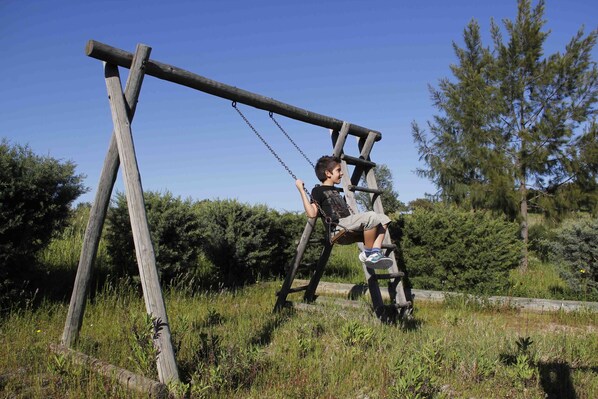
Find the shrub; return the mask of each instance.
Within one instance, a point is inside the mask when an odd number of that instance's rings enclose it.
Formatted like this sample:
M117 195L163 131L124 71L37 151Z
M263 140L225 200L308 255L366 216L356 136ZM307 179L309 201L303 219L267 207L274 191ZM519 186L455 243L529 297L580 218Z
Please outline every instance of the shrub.
M200 226L191 200L183 200L168 193L146 192L144 194L147 217L156 259L157 268L163 282L167 283L175 278L191 272L198 266L198 259L201 253L200 247L201 235ZM106 236L108 249L113 265L118 273L138 274L138 270L126 198L124 194L118 192L108 215L108 223Z
M571 220L565 223L560 227L554 230L554 238L549 239L546 243L550 256L553 261L563 263L566 269L565 277L575 291L579 292L587 287L589 293L594 296L598 295L598 219L595 218L591 219L587 219Z
M205 201L197 207L203 237L201 243L204 254L215 266L219 281L228 286L234 286L254 281L260 276L269 276L283 273L285 267L294 253L294 249L290 242L295 239L300 228L300 216L289 214L281 215L277 212L270 210L264 205L257 205L253 206L242 204L234 200Z
M73 201L86 191L82 183L83 175L74 175L75 165L71 162L62 162L48 156L37 156L27 146L11 145L4 138L0 143L0 280L1 292L9 292L16 277L23 279L27 266L32 265L37 252L48 244L53 234L57 234L66 226L71 205Z
M410 215L405 215L402 236L402 254L413 285L419 288L449 291L465 291L483 294L495 293L505 289L508 284L508 271L518 266L522 252L522 244L518 239L518 225L501 218L497 218L486 212L469 212L437 204L430 210L421 208L417 209Z

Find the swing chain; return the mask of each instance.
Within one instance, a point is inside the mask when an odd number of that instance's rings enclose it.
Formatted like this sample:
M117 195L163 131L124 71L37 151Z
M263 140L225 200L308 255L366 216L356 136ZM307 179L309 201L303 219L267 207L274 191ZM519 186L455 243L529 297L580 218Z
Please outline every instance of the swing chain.
M268 149L272 154L291 176L295 180L299 180L296 176L274 150L254 127L246 117L237 106L236 101L232 101L232 106L260 140ZM311 195L304 185L303 189L307 196L310 200L310 202L315 204L317 209L324 219L326 224L328 228L328 238L330 238L332 219L331 217L327 215L317 202L318 201L314 201Z
M274 117L273 113L274 112L270 111L269 116L276 125L287 138L294 146L310 165L315 169L315 165L313 163L289 135L285 130L278 122Z
M232 106L239 114L246 123L272 154L278 161L295 180L299 180L295 175L269 144L266 141L254 127L236 105L236 101L232 101Z

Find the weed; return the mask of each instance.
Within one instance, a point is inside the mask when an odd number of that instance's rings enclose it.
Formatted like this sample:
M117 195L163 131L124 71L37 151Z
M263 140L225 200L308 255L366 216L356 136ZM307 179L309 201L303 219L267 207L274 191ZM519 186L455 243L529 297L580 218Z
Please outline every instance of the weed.
M500 355L502 360L508 367L507 372L516 388L521 388L526 386L533 380L537 380L538 374L535 364L535 360L536 356L535 352L531 349L533 342L529 336L527 337L518 337L515 343L515 349L514 353Z
M173 381L168 384L168 389L171 395L169 396L173 396L176 398L180 398L187 397L190 391L190 383L185 383L178 381Z
M394 369L397 376L394 383L390 389L391 398L404 399L422 399L435 398L440 392L440 388L437 379L428 367L422 364L412 364L416 362L406 362L403 360L398 360Z
M212 326L220 324L224 321L224 318L217 310L213 309L209 309L205 320L205 325L208 326Z
M204 295L169 292L165 298L181 344L177 356L182 385L170 388L191 398L286 398L321 397L374 398L511 397L598 397L595 363L598 340L595 333L596 317L590 314L544 313L535 315L523 330L521 317L515 313L489 312L479 316L464 308L447 308L442 305L423 302L417 307L420 324L416 330L361 321L355 322L325 313L287 313L281 321L271 314L277 282L230 292ZM0 323L0 397L63 398L142 398L107 378L48 354L46 347L57 340L64 323L65 305L42 301L37 307L9 313ZM143 298L132 283L113 280L88 305L78 348L82 352L138 373L144 361L149 371L140 372L147 377L155 378L155 355L152 340L162 323L143 316Z
M68 359L62 354L53 354L48 360L48 364L47 366L48 372L63 376L67 373L67 365Z
M353 347L364 349L372 346L373 341L375 333L371 327L367 327L362 325L355 321L351 321L343 326L341 333L343 342L348 346Z
M519 353L526 355L528 355L530 351L530 348L533 343L533 342L529 336L527 337L519 337L516 342L517 349Z
M310 337L299 337L297 343L299 351L299 356L301 357L305 357L310 353L312 353L315 349L315 341Z
M133 364L138 372L145 375L149 375L156 379L157 375L157 370L155 366L159 352L158 348L154 345L154 341L159 337L160 332L163 327L161 320L146 313L144 321L136 320L131 329L131 333L127 334L129 338L128 341L131 352L129 359Z
M478 382L492 377L496 372L497 365L498 361L497 359L492 359L484 355L475 357L472 367L472 374L473 380Z

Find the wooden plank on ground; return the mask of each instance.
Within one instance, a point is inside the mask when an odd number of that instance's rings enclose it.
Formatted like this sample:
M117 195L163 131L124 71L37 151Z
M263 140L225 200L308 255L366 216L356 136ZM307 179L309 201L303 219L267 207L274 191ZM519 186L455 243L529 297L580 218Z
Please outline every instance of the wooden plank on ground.
M62 345L51 344L50 349L55 353L66 357L75 363L92 369L99 374L116 380L126 388L138 392L151 398L167 398L169 394L168 389L166 385L140 375L136 374L103 361L66 347Z
M483 299L493 304L517 308L526 311L535 311L539 312L548 311L561 311L568 312L584 310L588 310L594 312L598 312L598 302L573 301L569 300L559 300L498 296L483 297ZM355 294L363 294L368 288L362 285L340 283L320 282L315 295L338 295L347 298L355 297ZM427 290L412 289L412 291L415 301L427 301L442 302L449 296L459 294ZM380 290L384 299L389 300L388 289L381 287ZM296 279L295 284L304 284L307 280ZM472 298L481 298L471 295L467 295Z

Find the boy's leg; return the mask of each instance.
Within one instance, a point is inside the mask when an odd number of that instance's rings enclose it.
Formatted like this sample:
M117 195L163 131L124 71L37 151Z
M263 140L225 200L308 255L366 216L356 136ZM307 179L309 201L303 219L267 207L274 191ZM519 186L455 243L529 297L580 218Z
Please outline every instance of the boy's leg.
M385 234L387 229L387 225L378 225L377 227L364 231L364 244L366 248L370 250L373 249L380 249L382 245Z
M364 231L364 238L365 252L360 254L359 258L367 267L371 267L377 269L386 269L392 266L392 260L389 258L383 255L381 248L384 237L388 226L380 224L375 228Z

